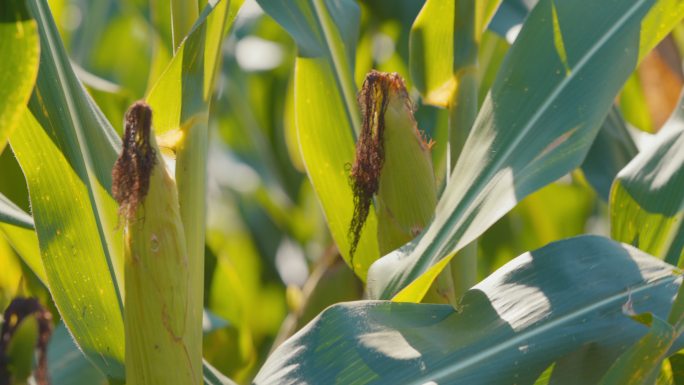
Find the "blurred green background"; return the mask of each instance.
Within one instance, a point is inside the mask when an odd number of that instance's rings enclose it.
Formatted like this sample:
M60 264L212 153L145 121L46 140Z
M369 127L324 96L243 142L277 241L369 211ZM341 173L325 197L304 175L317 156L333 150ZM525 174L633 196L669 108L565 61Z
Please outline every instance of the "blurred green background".
M223 61L210 112L209 192L205 282L205 308L209 310L204 343L205 357L219 370L238 382L248 382L272 348L332 303L363 298L363 286L338 255L301 162L294 123L292 73L296 48L290 36L251 0L231 4L238 18L223 44ZM131 102L143 98L172 55L169 16L160 0L49 0L50 7L78 76L120 134L123 114ZM524 199L514 210L500 220L480 238L480 278L521 253L567 237L586 233L609 234L605 188L592 189L590 172L578 170ZM658 130L674 107L682 84L680 48L684 46L684 30L680 27L646 58L616 101L631 130L646 138ZM410 28L424 2L417 0L361 0L362 24L357 49L355 80L359 87L370 68L398 73L408 80L408 40ZM58 315L44 286L21 261L10 244L0 236L0 308L4 309L17 292L35 295L51 309L57 323ZM480 98L484 97L508 48L505 36L510 39L525 12L521 15L497 14L500 31L485 33L480 52ZM438 183L444 184L447 111L421 104L416 90L411 90L419 128L437 142L432 151ZM77 362L93 384L105 380L82 359L62 326L57 329L49 351L53 384L67 384L73 377L57 369ZM26 211L30 213L25 180L9 146L0 156L0 192ZM508 11L517 9L512 5L522 2L510 1Z

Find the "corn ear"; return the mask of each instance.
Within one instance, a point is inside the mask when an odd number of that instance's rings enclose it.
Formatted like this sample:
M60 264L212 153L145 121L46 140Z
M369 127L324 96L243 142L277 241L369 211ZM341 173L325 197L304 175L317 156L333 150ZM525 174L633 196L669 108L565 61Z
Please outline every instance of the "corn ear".
M127 385L170 384L201 384L201 341L191 341L193 325L188 322L188 314L192 305L188 303L188 256L183 226L180 217L176 183L166 169L151 131L151 110L145 103L137 102L128 110L125 124L124 147L113 171L113 195L120 205L120 213L125 222L125 294L126 380Z
M378 222L378 238L380 254L384 255L413 239L428 223L434 214L436 203L436 188L429 145L418 130L404 82L398 74L373 71L367 75L359 96L359 101L363 114L363 127L357 145L355 162L351 174L353 189L355 193L355 220L350 228L350 234L360 234L359 223L363 224L360 218L364 219L374 196Z
M378 241L380 255L385 255L415 238L432 219L437 203L437 192L430 150L432 144L426 140L418 129L413 113L413 108L403 81L398 74L373 71L366 76L359 98L363 119L363 127L357 143L355 161L351 171L352 184L355 197L355 213L350 228L350 237L353 251L373 198L378 221ZM439 276L425 300L429 302L449 302L456 307L457 300L454 295L454 287L451 275L447 272Z

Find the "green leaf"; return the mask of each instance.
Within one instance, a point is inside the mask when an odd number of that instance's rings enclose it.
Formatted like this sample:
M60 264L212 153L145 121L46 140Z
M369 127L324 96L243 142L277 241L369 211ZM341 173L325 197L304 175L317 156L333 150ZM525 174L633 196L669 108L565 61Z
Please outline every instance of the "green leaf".
M52 385L71 385L94 384L105 385L109 383L102 373L95 368L91 362L89 362L74 342L64 324L60 323L55 329L48 345L47 354L49 377Z
M32 212L50 291L64 321L85 354L108 376L123 378L123 338L122 305L119 281L121 277L122 247L121 232L114 231L118 222L116 205L109 195L111 184L111 169L120 145L115 132L89 97L74 74L45 1L30 1L30 8L38 23L41 43L41 65L34 92L29 103L30 110L23 111L18 131L12 136L11 145L22 167L29 188Z
M14 250L24 262L47 288L48 285L47 277L41 256L37 234L34 230L24 228L3 223L0 223L0 234L2 234Z
M625 120L640 130L650 133L654 133L654 123L649 110L644 91L638 71L635 71L627 81L620 95L620 109L624 116Z
M675 385L680 385L684 383L684 354L680 352L673 355L668 358L671 368L672 377Z
M488 29L504 38L511 44L516 38L520 28L531 10L536 3L522 0L502 0L500 5L497 10L488 26Z
M485 32L501 4L505 0L481 0L476 2L476 14L477 20L475 26L476 30L475 33L479 41L483 33Z
M26 108L20 124L11 141L12 147L25 173L29 187L31 201L43 262L52 296L63 320L86 355L107 375L122 378L124 350L123 320L115 286L106 259L98 229L97 218L93 210L86 185L73 168L63 152L43 129L31 113Z
M18 207L0 192L0 222L28 229L34 229L33 218Z
M551 379L551 375L555 366L555 365L552 364L538 377L534 383L534 385L547 385L549 384Z
M602 379L600 385L639 385L647 383L647 380L653 376L660 367L660 365L677 335L673 326L657 317L653 317L651 326L649 332L619 357Z
M654 2L652 9L642 23L639 47L639 61L656 47L660 41L668 35L677 24L681 21L684 16L684 3L680 0L659 0Z
M32 18L26 6L26 0L7 0L0 3L0 57L4 58L0 62L0 123L0 154L4 149L8 138L16 126L20 115L30 96L38 71L40 47L36 22Z
M352 0L334 1L330 0L294 1L258 0L262 8L290 33L297 43L300 53L295 63L294 85L295 121L301 154L309 177L325 214L328 226L341 254L358 276L365 280L368 268L379 256L377 241L377 221L375 213L371 212L366 222L352 262L350 255L350 240L347 236L353 215L353 196L349 181L348 170L354 159L354 137L360 130L359 110L355 98L356 91L353 78L354 51L356 44L360 16L358 5Z
M34 316L28 316L19 323L7 346L5 354L9 361L8 365L12 378L12 384L22 384L26 383L33 370L34 365L34 354L39 337L38 322Z
M203 378L206 385L236 385L236 383L231 380L218 371L217 369L210 365L207 361L203 361Z
M617 108L613 107L604 122L588 152L581 167L584 174L589 183L599 194L605 201L609 200L610 191L612 183L618 173L639 152L627 129L626 124Z
M478 27L476 18L477 8L485 4L481 1L477 2L457 0L428 0L417 17L411 30L410 39L410 69L411 77L426 103L444 107L450 106L463 76L474 76L476 69L476 63L478 44L481 37L481 32Z
M618 175L612 187L610 200L611 218L611 236L615 239L632 245L661 258L672 264L679 264L683 255L684 241L684 227L681 222L684 217L684 144L684 99L681 99L676 111L655 137L655 142L640 152Z
M22 259L43 283L47 285L47 280L45 270L41 259L37 236L34 227L33 218L18 207L0 192L0 231L5 237L12 247Z
M333 61L338 76L345 78L353 74L353 67L355 55L355 47L358 35L360 13L358 5L353 0L297 0L284 2L275 0L257 0L260 6L282 26L287 30L296 42L301 57L318 57L327 56ZM342 70L352 70L347 74Z
M462 312L455 311L450 306L376 301L352 302L333 306L273 352L254 381L258 385L286 383L401 383L530 384L555 361L554 371L562 372L569 363L559 359L590 346L607 357L620 353L645 334L644 327L623 314L622 307L630 299L638 311L649 311L658 316L666 315L681 280L673 272L673 267L634 248L595 236L584 236L554 243L516 258L467 292L461 302ZM582 373L599 379L612 362L604 359L583 361ZM577 384L572 380L558 383Z
M487 97L440 201L434 221L418 239L376 262L369 271L369 291L371 298L377 298L416 301L421 299L431 283L456 252L474 240L525 196L560 177L580 164L589 148L618 91L637 63L641 23L654 2L646 0L616 4L588 0L570 3L543 0L530 13L520 34L509 51L491 91Z
M354 256L353 265L349 254L350 243L347 235L353 214L353 194L349 182L347 169L354 161L354 145L349 122L345 115L344 104L340 95L334 87L335 81L330 66L325 59L298 57L295 66L295 118L301 150L309 178L312 183L325 214L328 226L341 254L359 277L365 280L368 268L379 256L377 237L377 218L374 212L369 213Z

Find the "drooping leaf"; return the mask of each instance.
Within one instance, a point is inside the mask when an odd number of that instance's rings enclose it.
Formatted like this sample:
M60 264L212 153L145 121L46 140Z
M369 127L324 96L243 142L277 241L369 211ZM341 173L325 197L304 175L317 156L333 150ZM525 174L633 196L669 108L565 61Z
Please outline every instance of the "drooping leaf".
M290 33L297 43L300 52L295 64L294 84L295 92L295 122L301 153L307 172L327 219L328 226L341 254L358 276L365 280L368 266L379 257L377 241L377 222L375 214L371 212L367 219L352 262L350 255L350 240L347 236L353 213L353 199L348 170L354 159L354 138L360 131L359 109L355 99L356 91L353 76L354 55L360 18L358 5L350 0L279 1L271 0L258 0L262 8Z
M684 217L684 144L684 99L682 99L674 114L657 135L654 143L639 153L618 175L613 185L610 198L611 218L611 235L614 239L630 244L661 258L672 264L679 264L684 253L684 227L681 222Z
M30 96L38 71L40 45L38 35L38 29L35 21L31 16L24 0L8 0L0 3L0 57L4 58L0 62L0 123L0 154L5 147L9 136L16 126L20 115Z
M681 281L674 273L673 267L628 245L622 245L601 237L585 236L554 243L516 258L467 292L462 300L460 313L449 306L377 301L352 302L333 306L277 349L267 361L255 379L255 384L302 383L397 383L532 384L550 364L569 354L591 346L609 356L623 351L646 333L645 328L622 313L623 305L631 299L635 310L652 312L658 316L665 317ZM585 362L582 370L599 378L612 362L604 358ZM558 361L553 371L563 371L564 362ZM575 379L553 383L576 384Z
M520 34L511 48L490 93L487 97L439 204L434 220L420 238L376 262L370 271L369 290L371 297L411 301L419 300L437 275L455 253L476 238L525 196L560 177L580 164L589 148L618 91L636 65L639 52L640 27L654 1L648 0L617 4L589 1L571 4L546 0L540 2L529 15Z

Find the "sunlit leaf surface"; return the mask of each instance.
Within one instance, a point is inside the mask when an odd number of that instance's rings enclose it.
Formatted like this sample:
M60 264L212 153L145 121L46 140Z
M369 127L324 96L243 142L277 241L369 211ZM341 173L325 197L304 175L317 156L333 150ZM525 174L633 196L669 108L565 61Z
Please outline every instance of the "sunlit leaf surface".
M28 11L25 0L7 0L0 3L0 57L4 58L0 62L0 99L0 154L5 147L9 136L16 126L20 115L31 93L38 72L39 50L40 49L37 24Z
M681 258L684 254L684 192L684 127L684 113L681 99L678 108L666 124L655 137L655 142L639 153L618 175L613 186L610 199L611 211L611 235L614 239L631 244L654 255L658 256L675 265L681 264Z
M434 221L419 239L384 257L373 265L369 273L369 291L372 298L414 301L421 299L431 283L453 254L474 240L525 196L560 177L580 164L606 115L615 96L637 63L642 22L654 3L648 0L616 4L590 1L570 4L542 0L529 15L520 34L509 51L490 93L485 100L474 127L439 203Z
M584 236L554 243L516 258L467 292L462 300L460 313L449 306L378 301L349 302L331 307L274 352L254 380L256 384L303 383L397 383L532 384L550 364L571 353L582 353L584 346L601 353L584 362L580 374L572 361L558 361L553 370L559 379L554 384L591 384L596 382L612 363L612 358L646 333L645 328L623 313L623 305L629 301L637 312L649 311L661 317L665 317L682 280L674 274L673 267L632 247L594 236Z

